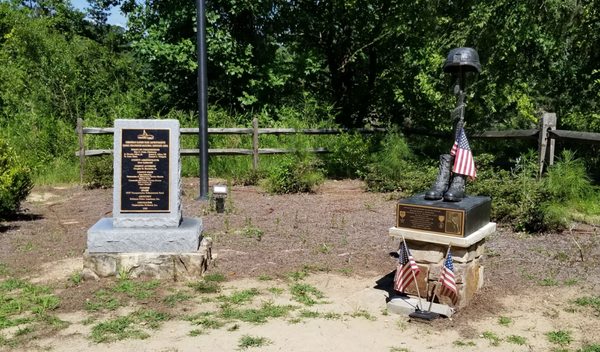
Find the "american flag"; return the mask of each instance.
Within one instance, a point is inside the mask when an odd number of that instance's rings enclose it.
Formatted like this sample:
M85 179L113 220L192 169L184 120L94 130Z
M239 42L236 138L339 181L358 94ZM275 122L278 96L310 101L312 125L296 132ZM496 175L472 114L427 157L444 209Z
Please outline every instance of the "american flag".
M451 298L453 305L458 301L458 296L454 273L453 272L453 264L451 252L449 251L446 259L443 266L440 276L440 280L442 287L439 293L439 296L446 296Z
M454 165L452 171L457 174L466 175L472 178L476 178L476 170L472 153L464 130L461 126L457 132L456 139L450 153L451 155L455 156Z
M401 292L403 292L406 288L414 279L415 276L419 274L420 270L417 264L403 241L398 251L399 256L397 268L396 273L394 280L394 290Z

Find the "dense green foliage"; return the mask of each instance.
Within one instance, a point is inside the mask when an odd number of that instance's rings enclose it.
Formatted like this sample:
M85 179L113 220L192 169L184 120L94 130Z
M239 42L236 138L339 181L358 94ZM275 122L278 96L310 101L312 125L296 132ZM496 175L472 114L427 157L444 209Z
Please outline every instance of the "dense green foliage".
M422 161L417 160L403 137L397 133L390 133L382 140L380 148L371 158L370 162L367 166L367 172L365 176L366 185L369 190L381 192L399 191L405 196L411 195L415 193L423 191L428 188L435 177L436 169L427 165Z
M447 54L453 47L468 46L478 49L483 69L477 80L471 79L466 116L468 134L482 128L531 128L541 111L556 111L560 128L600 132L600 0L554 0L517 2L504 0L432 2L424 0L407 1L376 0L368 2L345 1L213 0L206 2L209 93L209 127L250 127L252 118L258 118L260 127L356 127L385 126L398 131L415 128L444 133L452 128L449 113L455 102L451 93L452 79L440 69ZM195 37L195 2L177 0L89 0L90 8L85 12L74 9L68 0L0 0L0 138L7 141L31 171L36 182L76 181L78 175L73 154L77 142L74 130L77 118L84 118L86 126L111 126L115 118L177 118L185 128L196 126L197 64ZM261 136L261 147L295 149L326 147L332 153L318 158L299 156L261 156L258 172L253 171L248 157L210 157L210 175L232 178L241 183L256 183L263 177L272 192L289 192L313 189L324 177L362 177L372 191L400 191L404 196L424 190L434 178L437 156L450 147L438 139L404 136L399 132L383 137L348 134L337 137ZM595 194L587 175L600 179L600 147L568 145L580 159L565 155L541 182L536 181L532 155L521 156L527 142L477 143L472 144L481 169L480 178L471 185L474 191L495 196L495 217L513 223L517 228L536 229L565 226L570 219L592 220L598 204L581 194ZM110 185L109 161L88 159L87 185ZM210 148L249 148L250 136L210 136ZM107 10L118 5L129 21L126 29L107 24ZM86 148L111 148L110 135L87 139ZM198 159L184 158L183 175L198 173ZM197 138L183 137L183 148L196 148Z
M470 194L492 196L492 217L496 220L511 224L516 230L536 231L560 230L566 228L574 221L582 221L600 224L600 190L591 185L582 161L575 158L572 152L567 150L562 153L562 157L549 170L547 175L540 181L536 180L537 170L537 155L531 152L523 155L516 160L515 165L510 171L493 166L493 157L489 155L482 155L477 158L477 162L480 168L478 178L467 187Z
M319 168L319 164L317 159L308 155L297 155L293 156L286 156L276 165L271 169L265 183L265 188L270 192L279 194L305 192L313 192L317 186L323 182L324 178L322 171Z
M14 214L20 209L20 204L28 195L33 185L29 170L21 165L18 161L15 154L4 141L0 138L0 220Z

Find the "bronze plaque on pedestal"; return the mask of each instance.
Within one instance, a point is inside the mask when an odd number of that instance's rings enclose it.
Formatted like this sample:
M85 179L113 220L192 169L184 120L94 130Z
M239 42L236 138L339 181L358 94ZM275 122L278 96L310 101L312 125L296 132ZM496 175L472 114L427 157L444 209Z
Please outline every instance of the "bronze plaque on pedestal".
M489 224L491 199L488 197L467 197L460 202L429 201L424 199L423 195L418 195L411 198L400 200L397 205L397 212L396 227L436 233L449 236L462 237L466 237L488 223Z
M121 213L169 213L169 207L169 129L122 129L121 197Z

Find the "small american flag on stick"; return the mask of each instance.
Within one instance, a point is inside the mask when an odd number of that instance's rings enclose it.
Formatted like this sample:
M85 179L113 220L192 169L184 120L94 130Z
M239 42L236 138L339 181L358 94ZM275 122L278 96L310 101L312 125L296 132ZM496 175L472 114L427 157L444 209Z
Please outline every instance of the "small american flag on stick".
M418 274L420 270L416 262L410 253L404 242L400 246L400 247L398 252L399 256L397 268L394 280L394 290L401 292L403 292L406 288L414 279Z
M452 256L450 251L448 251L448 254L444 263L440 276L440 281L442 286L438 296L446 296L450 298L455 305L458 300L458 296L454 273L453 272L453 265Z
M466 135L462 126L457 133L455 142L451 150L450 154L456 157L455 158L454 165L452 171L455 173L468 176L472 178L476 178L476 170L471 149L470 148Z

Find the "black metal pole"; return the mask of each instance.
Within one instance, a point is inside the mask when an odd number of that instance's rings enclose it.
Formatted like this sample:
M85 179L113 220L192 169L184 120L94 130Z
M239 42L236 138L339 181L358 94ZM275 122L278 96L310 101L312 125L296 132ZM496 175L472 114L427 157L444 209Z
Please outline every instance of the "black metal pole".
M207 91L206 35L205 16L205 0L196 0L196 16L197 20L196 25L197 33L196 37L197 41L197 60L198 64L197 85L198 92L199 126L198 144L199 146L199 167L200 189L199 200L204 200L208 199L208 138L207 105L208 96Z

